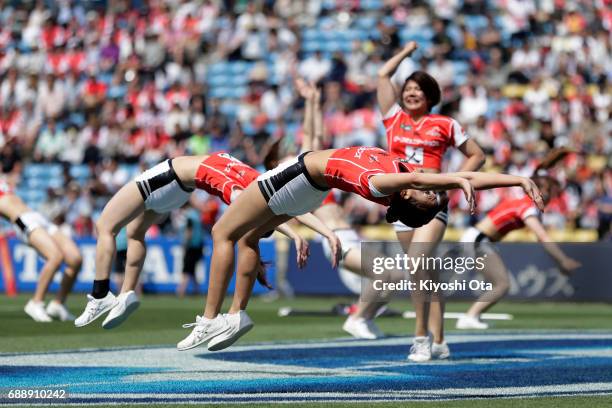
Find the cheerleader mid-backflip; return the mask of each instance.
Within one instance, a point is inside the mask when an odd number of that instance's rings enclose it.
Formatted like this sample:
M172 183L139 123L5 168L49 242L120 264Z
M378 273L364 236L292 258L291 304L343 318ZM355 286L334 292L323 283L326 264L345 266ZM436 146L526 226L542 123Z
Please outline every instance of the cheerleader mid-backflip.
M53 317L62 321L72 321L74 317L63 304L72 288L82 264L82 258L77 245L54 224L48 221L45 217L29 208L13 191L5 180L0 180L0 215L8 220L14 225L17 235L22 241L36 250L46 260L40 273L33 298L29 300L24 309L28 315L38 322L51 322ZM63 262L66 266L60 286L55 299L49 302L45 309L44 298L52 279Z
M355 229L351 226L341 205L337 202L334 193L330 191L319 208L312 212L317 217L336 233L342 244L342 256L338 272L342 274L347 272L370 279L381 278L362 268L361 237ZM302 152L321 150L324 137L323 114L321 109L320 90L313 84L309 84L299 77L296 81L296 88L305 101L305 109L303 127ZM344 331L359 339L375 339L384 337L384 333L379 329L374 320L383 303L376 301L360 301L355 312L348 316L342 327ZM380 293L374 294L364 291L360 299L377 299L383 297ZM404 277L401 271L396 271L386 278L390 281L398 280ZM326 239L322 243L325 256L331 261L331 251ZM278 160L266 160L266 168L272 168L278 166Z
M319 207L331 188L358 194L371 201L387 206L387 220L392 221L399 220L410 226L420 226L431 220L445 203L440 201L440 195L431 191L462 189L473 212L474 208L474 189L486 189L499 187L520 186L542 209L542 198L538 189L532 181L522 177L472 172L441 174L430 174L413 172L413 168L382 149L370 147L350 147L301 154L298 158L282 164L258 177L257 185L251 184L229 207L212 229L213 247L208 291L204 316L196 321L194 329L185 339L178 343L178 348L183 349L207 342L217 344L215 338L233 330L228 326L228 322L219 314L229 282L233 272L235 243L242 241L256 254L259 240L267 231L295 216L309 212ZM244 270L256 271L259 257L242 256L240 261ZM240 338L239 334L223 341L223 346L227 347Z
M185 156L167 160L146 171L117 192L105 207L96 224L98 235L96 251L96 277L84 313L76 319L75 326L80 327L89 324L110 310L102 326L108 329L118 326L139 306L139 300L133 290L143 265L146 253L144 237L148 228L167 213L182 206L189 198L195 187L221 198L226 204L230 204L259 175L257 171L226 153L218 153L207 156ZM241 312L246 306L255 278L259 274L264 284L263 267L258 261L259 268L255 270L249 269L248 274L238 274L235 300L228 317L234 320L246 332L253 326L247 315ZM124 282L120 293L116 298L110 291L109 277L112 259L115 252L115 238L121 228L127 225L128 240ZM302 222L328 238L335 251L339 252L339 242L333 233L311 214L300 218ZM294 240L298 251L297 258L298 265L303 266L309 253L307 242L287 226L279 226L279 230ZM239 241L238 247L241 254L245 246ZM253 255L259 261L258 248ZM265 232L271 234L273 228Z
M493 283L493 290L482 295L469 309L466 314L458 319L456 327L460 329L485 329L489 326L480 320L480 315L497 303L509 291L510 283L507 271L500 256L494 251L486 248L486 243L499 241L511 231L527 227L532 231L543 245L548 254L556 261L562 273L568 274L581 266L579 262L567 256L556 243L552 241L539 219L540 211L526 195L520 198L505 198L480 221L474 226L465 231L460 242L474 243L474 250L486 252L488 259L485 267L481 272L487 280ZM532 178L542 193L544 205L548 203L558 188L557 181L548 175L537 175Z

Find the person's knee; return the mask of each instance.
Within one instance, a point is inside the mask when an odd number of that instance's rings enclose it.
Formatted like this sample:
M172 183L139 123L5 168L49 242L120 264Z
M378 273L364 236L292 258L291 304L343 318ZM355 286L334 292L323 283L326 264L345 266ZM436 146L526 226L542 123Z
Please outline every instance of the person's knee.
M76 253L72 253L67 255L64 260L67 265L76 272L77 274L80 269L82 265L83 260L81 254L77 251Z
M54 269L58 269L60 267L64 260L64 258L58 248L58 250L47 256L47 264Z
M227 229L217 223L213 227L211 233L212 239L215 244L227 241L237 242L237 239L232 237L227 230Z
M506 277L494 283L494 290L495 290L502 295L504 295L508 293L510 288L510 283L509 279Z
M109 236L115 237L119 232L120 228L119 228L106 220L105 217L100 217L96 223L96 229L98 237Z

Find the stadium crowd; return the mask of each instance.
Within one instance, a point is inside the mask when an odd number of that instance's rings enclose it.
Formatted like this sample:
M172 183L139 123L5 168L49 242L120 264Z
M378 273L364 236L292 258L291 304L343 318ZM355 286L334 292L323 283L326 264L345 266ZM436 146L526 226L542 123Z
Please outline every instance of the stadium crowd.
M528 176L550 148L564 146L575 150L555 172L564 187L561 197L550 205L543 222L558 228L597 228L602 239L609 237L612 217L612 157L610 76L612 72L612 9L610 0L324 0L230 1L204 0L0 1L0 153L3 169L17 186L23 186L27 167L40 163L62 163L61 183L45 185L46 195L31 204L53 218L65 221L80 235L92 234L92 221L108 198L138 170L168 157L225 150L251 164L260 167L268 145L280 138L289 151L299 144L302 107L292 85L298 75L322 85L327 146L386 145L375 96L378 67L408 40L416 40L421 47L404 69L425 69L440 82L444 100L438 111L456 118L488 154L487 168ZM345 197L344 204L356 224L375 224L383 221L383 210L356 197ZM457 196L451 210L450 225L463 228L473 221ZM479 215L493 207L500 198L498 192L479 195ZM455 152L448 157L449 168L457 168L462 156ZM78 178L72 169L84 169L89 176Z

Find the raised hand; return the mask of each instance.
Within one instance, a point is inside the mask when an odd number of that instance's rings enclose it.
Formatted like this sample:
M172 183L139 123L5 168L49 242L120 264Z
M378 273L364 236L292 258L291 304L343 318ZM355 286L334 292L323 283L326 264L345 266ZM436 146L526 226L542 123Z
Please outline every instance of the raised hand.
M403 51L409 54L409 55L417 49L418 49L418 45L417 42L413 41L410 41L404 46Z
M545 207L543 200L542 194L538 187L531 179L525 178L522 183L522 187L526 194L528 195L541 211L543 211Z
M303 78L299 77L294 80L296 89L302 98L309 100L314 99L315 95L316 88L310 84L306 82Z

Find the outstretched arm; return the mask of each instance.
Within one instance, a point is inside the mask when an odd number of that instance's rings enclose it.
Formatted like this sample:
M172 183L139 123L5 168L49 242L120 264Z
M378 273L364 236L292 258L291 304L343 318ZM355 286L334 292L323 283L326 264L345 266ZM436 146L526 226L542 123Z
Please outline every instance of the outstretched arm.
M552 241L545 229L536 216L529 216L524 221L526 226L535 234L537 238L543 245L547 253L556 261L560 268L562 273L568 275L576 269L580 267L581 263L567 256L556 243Z
M305 109L303 121L303 137L301 151L304 152L313 150L314 126L313 114L314 94L314 88L303 79L298 77L295 81L295 86L300 95L304 100Z
M411 173L381 174L370 177L370 181L375 188L383 194L389 195L407 189L426 190L442 191L440 190L462 189L470 207L472 213L475 209L474 190L470 182L467 178L449 174L416 173L416 172Z
M380 110L384 117L397 99L397 91L393 85L391 79L393 74L404 59L410 56L418 47L417 42L411 41L397 54L387 61L378 71L377 94L377 99Z
M325 137L324 129L323 116L321 104L321 92L320 88L315 88L313 103L313 111L314 133L313 145L312 146L313 151L318 151L322 149L324 137Z
M496 173L470 172L457 172L455 173L447 173L448 176L452 176L464 178L470 181L474 189L479 190L503 187L513 187L515 186L522 187L525 192L534 202L540 210L544 210L544 205L541 193L539 189L531 179L523 177Z
M573 152L572 150L566 147L558 147L560 148L555 148L549 151L542 160L540 164L539 164L533 174L536 175L539 170L547 170L555 166L558 162L562 160L569 154Z

